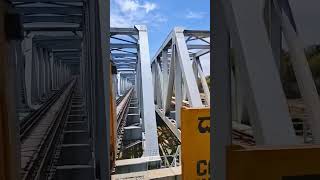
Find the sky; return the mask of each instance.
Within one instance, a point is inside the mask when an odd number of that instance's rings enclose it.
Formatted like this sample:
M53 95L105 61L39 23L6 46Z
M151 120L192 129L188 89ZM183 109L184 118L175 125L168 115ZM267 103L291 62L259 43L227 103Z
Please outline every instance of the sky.
M148 29L150 54L151 58L153 57L172 29L177 26L184 27L185 29L200 30L210 30L210 0L110 0L110 27L132 27L135 25L141 24L146 25ZM199 58L203 65L204 72L207 76L210 73L209 54Z
M111 0L110 23L111 27L133 27L134 25L141 24L147 25L148 29L149 37L150 57L152 58L173 27L177 26L181 26L187 29L204 30L209 30L210 26L210 0ZM320 44L320 25L317 20L320 16L319 6L320 8L320 0L289 0L297 26L299 34L305 46L316 44ZM208 54L200 58L204 69L204 73L208 76L210 69L210 55Z

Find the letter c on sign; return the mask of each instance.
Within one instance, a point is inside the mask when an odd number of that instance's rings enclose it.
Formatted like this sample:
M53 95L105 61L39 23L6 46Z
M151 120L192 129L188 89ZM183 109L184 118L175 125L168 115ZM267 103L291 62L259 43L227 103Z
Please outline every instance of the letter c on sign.
M197 175L199 176L203 176L207 174L207 171L205 167L203 169L205 170L201 171L201 165L206 166L207 166L207 161L205 160L199 160L197 163Z

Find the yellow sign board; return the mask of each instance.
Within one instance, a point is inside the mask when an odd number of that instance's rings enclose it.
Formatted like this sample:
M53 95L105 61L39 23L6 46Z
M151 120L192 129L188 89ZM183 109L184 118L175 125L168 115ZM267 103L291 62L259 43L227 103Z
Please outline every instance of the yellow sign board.
M182 169L182 174L183 180L210 180L210 108L201 108L197 109L191 108L183 108L181 111L181 147Z

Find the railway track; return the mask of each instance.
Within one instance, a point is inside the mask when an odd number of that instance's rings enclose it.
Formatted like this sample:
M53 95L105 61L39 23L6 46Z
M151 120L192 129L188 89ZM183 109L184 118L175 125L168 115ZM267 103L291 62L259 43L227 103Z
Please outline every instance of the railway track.
M124 98L125 96L126 98L126 96L130 90L131 89L127 90L124 94L125 95L120 96L116 101L116 105L118 106L122 101Z
M255 141L253 136L249 134L245 133L235 129L233 129L232 132L232 136L233 140L235 140L245 145L249 145L250 146L255 145Z
M62 131L62 127L65 121L67 113L69 110L71 98L73 93L76 82L76 80L73 80L65 86L51 97L43 106L34 112L24 120L20 123L21 131L20 129L21 152L21 170L20 174L22 180L42 180L47 173L47 167L48 163L52 156L55 146L60 135Z
M69 111L66 114L66 119L61 128L62 132L58 138L52 157L48 164L47 169L47 175L45 178L48 180L76 180L80 179L93 180L94 178L94 161L92 155L92 146L90 138L90 129L88 120L85 111L84 100L79 90L78 86L76 86L72 95Z
M129 113L129 109L130 103L132 99L132 95L133 89L131 89L127 91L126 94L121 97L121 101L117 102L117 148L116 156L117 160L121 155L120 154L122 147L122 141L124 134L124 127L126 126L126 122L127 114Z

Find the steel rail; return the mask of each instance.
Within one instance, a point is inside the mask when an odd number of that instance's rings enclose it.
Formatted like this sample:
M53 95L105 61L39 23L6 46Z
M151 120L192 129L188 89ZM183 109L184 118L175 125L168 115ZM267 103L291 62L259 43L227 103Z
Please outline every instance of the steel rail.
M121 102L123 99L127 94L130 90L131 89L127 90L124 94L125 95L120 96L116 101L116 105L118 106Z
M51 158L53 154L55 149L55 145L56 145L62 132L63 132L63 128L67 118L68 113L70 110L71 105L71 100L74 93L75 85L77 83L74 83L72 88L66 100L62 106L58 114L58 116L54 123L55 123L55 128L50 128L50 133L51 137L48 138L48 143L44 150L44 156L43 156L38 169L36 175L34 179L37 180L41 180L43 176L47 176L46 171Z
M76 83L73 79L65 88L62 88L62 92L50 101L54 101L46 104L49 106L42 109L39 117L33 116L35 119L32 123L28 129L28 133L24 133L21 137L22 142L23 142L31 138L31 143L33 138L38 138L42 140L37 141L33 144L28 144L34 152L31 153L31 158L27 159L25 165L22 170L21 174L23 180L29 180L33 179L38 180L42 177L45 172L48 161L52 155L52 151L59 135L62 132L60 127L61 127L65 119L74 89ZM64 101L60 104L56 104L60 99L64 95L65 97ZM46 120L46 116L50 117L55 116L51 121ZM54 114L50 114L51 108L56 108ZM36 124L45 126L39 126L36 128L35 124ZM27 146L23 144L25 148ZM58 107L53 107L56 105ZM21 150L24 151L24 149Z
M124 131L124 128L126 124L126 118L129 111L129 107L132 96L133 89L129 89L131 90L128 90L127 94L123 96L123 97L122 101L126 100L126 101L121 109L117 115L117 144L118 146L122 144L122 140ZM121 148L122 147L118 147L117 150L116 156L117 160L119 156L121 151L120 152ZM127 96L129 97L127 98L123 98Z
M41 119L50 108L59 98L63 93L71 82L68 83L55 93L38 109L34 111L28 116L21 121L20 126L20 139L22 142L32 129Z

